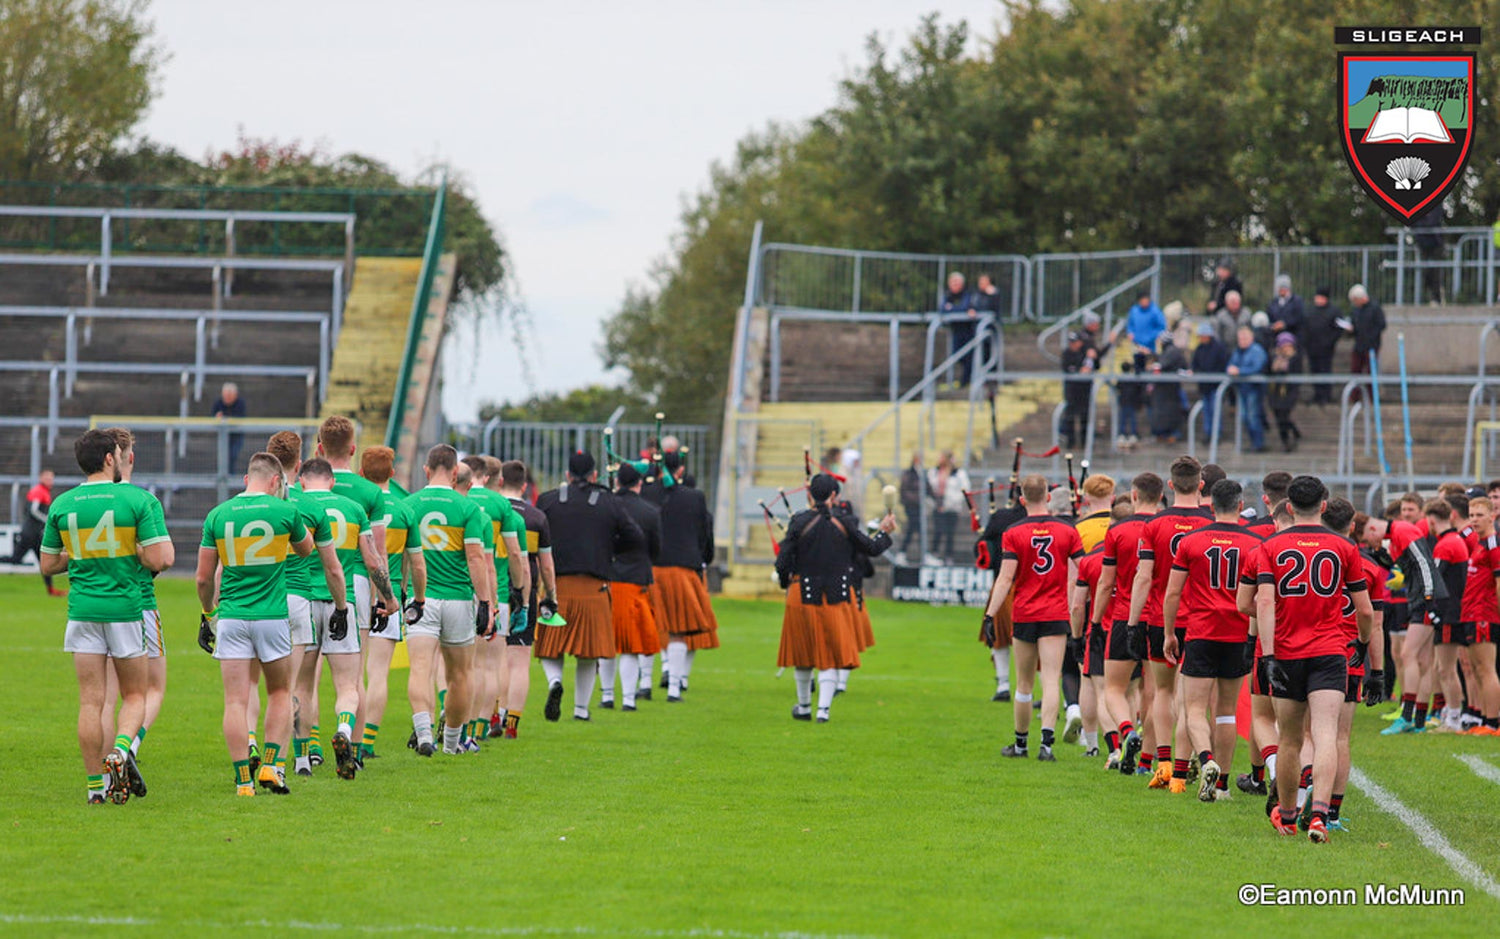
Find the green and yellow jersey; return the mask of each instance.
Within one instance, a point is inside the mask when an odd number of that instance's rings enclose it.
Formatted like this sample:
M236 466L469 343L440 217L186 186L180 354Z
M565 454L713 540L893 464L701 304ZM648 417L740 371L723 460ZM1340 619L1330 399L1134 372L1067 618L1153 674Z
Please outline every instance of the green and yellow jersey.
M485 545L486 536L492 538L493 534L478 503L446 486L429 485L406 499L411 528L415 531L427 566L427 597L437 599L466 600L475 597L475 588L468 570L465 545Z
M390 479L387 483L388 488L387 493L388 497L398 501L403 501L411 495L405 488L394 479Z
M397 498L394 491L396 487L392 483L392 490L384 501L385 515L381 521L385 528L385 544L384 549L387 559L388 571L394 595L398 598L406 593L402 560L408 548L413 546L410 534L410 511L402 499Z
M137 577L141 592L142 611L158 611L158 604L154 588L154 574L141 565ZM147 500L156 521L163 531L166 531L163 508L159 500L148 491L141 489ZM133 485L127 482L120 485Z
M250 620L284 620L288 618L286 581L287 561L293 545L307 537L308 531L296 506L288 501L265 493L241 493L216 507L205 521L201 547L215 549L222 565L218 610L220 618Z
M331 491L302 491L303 505L320 511L329 524L331 541L343 569L346 597L350 601L354 600L354 574L366 572L360 549L360 536L371 532L371 523L361 507L351 499ZM319 562L308 574L308 597L315 600L330 601L334 599L328 590Z
M493 555L497 581L497 596L502 600L509 595L510 580L508 560L509 552L503 536L509 534L515 537L524 555L526 540L525 523L506 498L491 490L475 486L468 495L480 504L490 522L494 551Z
M286 575L286 589L289 594L312 600L314 584L323 595L327 594L321 559L315 551L306 557L293 557L288 560ZM334 539L331 520L321 507L307 498L309 494L303 491L298 483L288 490L286 501L297 509L300 518L307 530L312 533L316 544L322 546L332 544Z
M333 492L352 500L360 507L368 520L376 523L385 516L385 493L379 486L349 469L334 469ZM359 573L366 574L362 560L359 567Z
M137 549L169 540L161 516L152 510L153 499L142 489L103 481L82 484L56 497L49 510L40 551L45 554L68 554L68 619L83 622L130 622L140 619L142 610L139 576L143 568L137 556Z

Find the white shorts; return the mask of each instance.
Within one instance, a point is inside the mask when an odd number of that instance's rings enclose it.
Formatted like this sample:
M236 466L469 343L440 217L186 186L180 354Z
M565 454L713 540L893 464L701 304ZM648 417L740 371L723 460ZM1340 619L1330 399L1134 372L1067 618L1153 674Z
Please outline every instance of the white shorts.
M367 631L371 627L372 591L370 581L365 575L355 574L353 578L354 595L353 604L353 614L351 618L351 628L356 628L361 631Z
M427 637L438 639L443 646L458 646L472 644L476 638L475 620L477 613L474 600L435 599L429 598L425 602L422 616L418 622L408 627L408 638Z
M306 597L290 594L287 596L292 642L294 646L306 646L313 645L315 641L311 611L311 601Z
M162 634L160 614L159 610L147 610L142 613L146 655L151 658L160 658L164 656L164 643Z
M286 619L260 620L221 619L217 623L217 644L214 658L221 660L257 660L264 663L277 661L290 655L292 651L290 623Z
M105 623L69 620L66 625L64 651L74 653L106 655L119 659L140 657L146 654L143 620Z
M331 617L336 608L333 601L312 600L310 604L314 630L321 653L325 655L336 654L360 654L360 636L351 616L348 630L343 640L335 641L328 634L328 628Z

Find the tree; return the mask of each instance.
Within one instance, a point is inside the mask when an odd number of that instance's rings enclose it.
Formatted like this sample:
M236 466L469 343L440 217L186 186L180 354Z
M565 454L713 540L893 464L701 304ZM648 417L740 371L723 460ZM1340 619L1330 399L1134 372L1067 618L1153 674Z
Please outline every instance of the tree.
M504 421L527 422L577 422L603 425L617 408L623 405L627 408L626 420L647 421L654 411L649 402L620 388L594 384L565 392L540 394L518 403L485 403L480 407L479 418L481 424L497 417Z
M152 25L144 16L146 3L135 0L9 0L0 6L0 178L20 180L74 180L87 178L135 125L157 93L161 53L152 43Z

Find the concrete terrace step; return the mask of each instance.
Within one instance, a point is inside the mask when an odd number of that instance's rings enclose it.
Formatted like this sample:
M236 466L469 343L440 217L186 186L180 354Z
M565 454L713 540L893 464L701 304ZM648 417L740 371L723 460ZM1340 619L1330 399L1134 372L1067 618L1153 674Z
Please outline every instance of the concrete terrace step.
M340 340L334 354L328 394L321 415L344 414L358 421L362 427L361 447L384 442L391 400L405 347L406 333L421 267L421 258L359 258L356 262L355 285L348 298Z

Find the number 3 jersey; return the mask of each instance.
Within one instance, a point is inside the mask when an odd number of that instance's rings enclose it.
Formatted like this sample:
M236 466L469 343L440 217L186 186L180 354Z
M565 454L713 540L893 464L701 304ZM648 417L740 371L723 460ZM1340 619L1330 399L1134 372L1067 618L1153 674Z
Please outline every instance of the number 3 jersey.
M140 619L143 606L139 578L141 568L136 549L169 540L162 516L153 507L154 500L143 489L101 481L79 485L56 497L49 510L40 551L47 554L68 554L68 619L83 622L130 622Z
M1013 589L1014 596L1013 623L1068 623L1069 561L1083 557L1082 538L1069 522L1053 516L1029 516L1006 529L1001 538L1002 560L1014 560L1018 563Z
M1296 525L1268 538L1260 547L1254 566L1259 584L1273 586L1275 605L1274 656L1281 661L1344 654L1348 640L1341 625L1347 596L1367 589L1362 561L1353 542L1319 525Z
M205 522L201 547L215 549L223 569L220 584L219 616L223 619L260 620L279 620L288 618L286 580L287 560L292 545L307 537L308 531L294 503L267 494L242 493L213 508Z
M1237 607L1238 588L1246 563L1262 542L1262 538L1247 528L1238 525L1216 522L1186 534L1180 541L1172 560L1172 569L1185 573L1175 626L1186 631L1186 641L1201 639L1225 642L1244 642L1248 635L1249 617L1240 613Z

